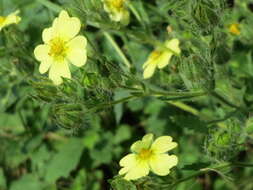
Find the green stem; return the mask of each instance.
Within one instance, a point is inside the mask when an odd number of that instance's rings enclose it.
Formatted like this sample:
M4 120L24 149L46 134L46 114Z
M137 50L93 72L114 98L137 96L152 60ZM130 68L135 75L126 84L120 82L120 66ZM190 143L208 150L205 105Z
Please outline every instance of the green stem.
M162 187L170 187L172 188L179 184L179 183L187 181L191 179L199 176L203 174L208 173L208 172L217 170L229 167L253 167L253 164L249 163L233 162L235 163L227 163L219 165L215 167L205 168L201 169L197 172L186 177L182 178L178 180L172 184L165 185Z
M109 107L110 107L117 104L126 102L130 100L139 97L135 95L131 96L130 96L117 100L106 103L99 104L98 106L94 107L91 109L90 110L91 112L95 112L102 109Z
M103 33L104 35L114 48L118 54L121 58L123 62L127 67L128 68L132 67L131 66L130 62L128 60L122 51L119 47L118 45L113 38L109 33L104 31Z
M126 102L130 100L135 98L139 98L147 96L164 96L164 93L160 92L161 93L157 92L155 94L153 90L153 93L148 94L144 93L137 93L140 95L135 94L118 100L113 101L106 103L99 104L99 105L91 109L93 110L91 111L96 110L94 111L108 107L110 107L117 104ZM195 93L187 92L169 92L171 93L166 93L167 97L169 95L176 96L178 97L171 97L172 99L179 98L190 98L202 95L204 95L204 93L202 92Z
M223 122L228 119L234 115L238 112L238 110L234 110L236 111L233 111L229 113L223 118L210 121L207 122L208 125L215 124L216 123Z
M133 6L131 2L127 2L127 5L136 18L140 23L142 25L143 25L143 21L142 21L141 17L135 7Z
M238 162L234 162L233 165L237 167L253 167L253 163L246 163Z
M161 96L180 96L178 97L183 96L199 96L206 95L207 93L202 91L200 92L167 92L152 90L150 90L150 95Z
M231 107L239 109L238 108L240 109L240 107L232 103L225 98L216 92L214 91L210 93L211 95L220 101L227 105Z
M193 99L204 95L202 94L198 94L194 95L190 95L178 96L164 97L162 97L158 98L164 101L172 101L185 100L189 100L187 101L192 100L193 100Z
M179 101L168 101L166 102L174 106L179 108L180 109L190 113L198 117L202 120L214 120L208 116L207 116L204 114L203 114L196 109L186 104ZM222 128L226 128L226 125L223 123L217 123L217 127L218 126Z
M178 180L172 184L167 185L163 186L166 187L168 186L172 188L179 184L179 183L187 181L193 178L197 177L201 175L209 172L215 170L225 168L231 166L231 163L224 163L226 164L222 164L216 167L206 168L201 169L197 172L189 176L182 178Z

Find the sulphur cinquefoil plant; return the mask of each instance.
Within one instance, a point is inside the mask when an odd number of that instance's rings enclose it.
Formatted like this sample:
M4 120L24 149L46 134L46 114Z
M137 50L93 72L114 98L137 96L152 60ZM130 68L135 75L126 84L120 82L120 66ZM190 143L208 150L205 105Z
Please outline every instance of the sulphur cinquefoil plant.
M229 190L238 189L249 190L253 189L252 177L253 173L253 158L252 154L253 124L252 114L253 108L253 68L252 63L253 32L253 15L252 2L248 0L235 1L231 0L76 0L39 0L35 1L21 0L1 0L0 5L0 172L0 190L8 190L164 190Z

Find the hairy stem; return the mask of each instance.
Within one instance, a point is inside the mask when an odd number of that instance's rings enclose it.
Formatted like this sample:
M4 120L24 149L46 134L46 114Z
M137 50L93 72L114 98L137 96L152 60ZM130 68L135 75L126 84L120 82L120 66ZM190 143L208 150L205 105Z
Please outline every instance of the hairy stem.
M119 55L123 62L127 67L128 68L132 67L131 66L130 62L128 60L118 45L113 38L109 33L104 31L103 33L104 35L114 48L116 51L118 55Z
M210 94L221 102L233 108L235 108L239 109L240 107L234 104L216 92L214 91L210 93Z

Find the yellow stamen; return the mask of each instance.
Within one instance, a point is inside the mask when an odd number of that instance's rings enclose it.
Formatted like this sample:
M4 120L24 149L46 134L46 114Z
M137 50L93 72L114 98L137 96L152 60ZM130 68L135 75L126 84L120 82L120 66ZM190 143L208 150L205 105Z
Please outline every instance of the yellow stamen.
M66 54L66 52L68 48L65 41L60 38L54 38L56 39L52 39L49 44L50 44L50 48L49 55L53 57L55 60L59 60L59 59L61 60L65 58Z
M235 35L240 35L240 33L241 33L239 28L239 24L231 24L229 28L230 33L234 34Z
M159 58L162 53L161 51L155 50L151 53L150 58L153 60L157 60L155 59Z
M152 150L148 149L142 149L139 154L140 159L145 160L149 159L152 155L153 154Z
M4 17L0 16L0 25L3 24L6 19L6 17Z
M112 3L113 7L115 7L117 9L121 9L123 6L123 0L113 0Z

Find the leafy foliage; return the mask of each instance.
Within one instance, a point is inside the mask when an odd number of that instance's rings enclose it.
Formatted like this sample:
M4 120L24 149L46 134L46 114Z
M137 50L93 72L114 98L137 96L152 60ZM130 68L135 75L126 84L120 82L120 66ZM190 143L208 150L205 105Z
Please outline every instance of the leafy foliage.
M253 105L252 34L253 19L252 2L248 0L235 1L231 0L158 0L152 1L136 0L126 1L126 7L130 14L129 24L112 21L103 6L103 2L99 0L39 0L35 1L23 0L1 0L0 5L0 15L6 15L15 10L20 8L22 20L19 25L11 25L0 31L0 173L0 189L7 190L98 190L102 189L123 190L190 189L199 190L212 189L219 190L242 189L249 190L253 188L252 151L253 127L252 113ZM56 86L44 75L39 74L38 66L33 54L34 47L41 43L41 31L50 25L55 17L62 8L66 9L71 15L79 18L82 23L81 33L88 39L88 62L83 68L71 67L72 79L65 79L62 85ZM179 145L173 154L179 156L179 165L167 176L157 176L153 174L135 181L127 181L118 175L119 161L122 157L129 153L130 145L147 133L153 133L157 136L170 135ZM142 78L142 66L153 49L161 47L164 41L172 38L178 38L180 42L181 54L172 58L169 65L163 69L157 69L153 77L147 81ZM233 34L230 30L231 24L238 24L239 35Z

